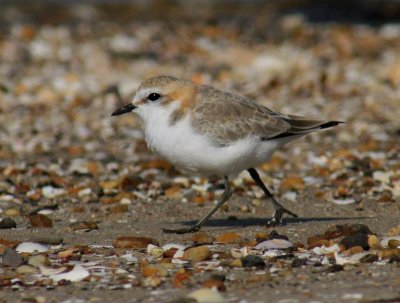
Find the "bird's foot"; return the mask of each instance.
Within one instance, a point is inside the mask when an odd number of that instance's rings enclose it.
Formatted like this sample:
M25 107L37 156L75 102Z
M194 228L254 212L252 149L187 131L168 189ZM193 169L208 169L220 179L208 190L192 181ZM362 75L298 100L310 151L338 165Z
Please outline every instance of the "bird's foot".
M193 233L199 231L201 227L196 225L191 226L186 228L174 229L168 229L164 228L162 229L164 233L173 233L178 234Z
M283 220L283 214L285 213L293 217L298 217L298 215L287 209L283 207L279 207L275 212L273 218L267 221L266 226L271 227L281 225Z

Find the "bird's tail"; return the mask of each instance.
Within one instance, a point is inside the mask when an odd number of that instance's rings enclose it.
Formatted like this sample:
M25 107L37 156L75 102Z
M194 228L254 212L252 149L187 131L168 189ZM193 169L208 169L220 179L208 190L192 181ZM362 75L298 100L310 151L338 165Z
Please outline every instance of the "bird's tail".
M269 139L273 139L282 138L293 136L299 136L307 134L316 131L325 129L336 126L346 122L338 121L326 121L307 118L293 115L289 115L288 118L284 119L285 121L289 123L291 127L288 130Z

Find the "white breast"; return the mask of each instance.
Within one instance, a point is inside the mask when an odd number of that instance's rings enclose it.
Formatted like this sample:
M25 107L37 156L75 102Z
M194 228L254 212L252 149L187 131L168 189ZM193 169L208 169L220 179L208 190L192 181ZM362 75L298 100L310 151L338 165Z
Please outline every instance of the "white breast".
M151 109L151 114L141 115L145 123L145 138L148 145L151 149L159 154L178 168L190 173L204 175L230 176L238 173L245 169L256 166L266 161L273 152L283 144L277 140L262 142L260 138L250 137L237 141L230 146L219 147L212 144L207 136L196 133L190 124L190 114L176 123L171 125L169 118L171 110L160 106Z

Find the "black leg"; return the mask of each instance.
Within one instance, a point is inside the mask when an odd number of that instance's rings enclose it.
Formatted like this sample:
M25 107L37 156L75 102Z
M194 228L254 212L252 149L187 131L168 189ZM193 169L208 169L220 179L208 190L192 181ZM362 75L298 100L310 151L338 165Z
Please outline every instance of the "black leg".
M294 217L298 217L297 215L284 207L279 203L278 203L262 181L258 173L255 168L249 168L248 171L253 179L261 189L262 189L266 196L271 202L275 210L275 212L273 218L267 222L267 226L274 226L278 225L282 223L282 217L284 213L286 213Z
M228 177L224 178L225 189L220 199L215 207L194 225L186 228L176 229L164 229L162 230L166 233L175 233L180 234L196 232L200 230L200 229L213 214L231 197L232 193Z

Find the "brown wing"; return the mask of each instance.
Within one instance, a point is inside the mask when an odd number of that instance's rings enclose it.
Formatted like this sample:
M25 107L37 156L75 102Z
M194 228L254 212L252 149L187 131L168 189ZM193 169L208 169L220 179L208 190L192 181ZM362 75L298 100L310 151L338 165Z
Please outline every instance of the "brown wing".
M211 87L206 86L202 86L199 91L200 95L195 107L192 121L196 131L202 134L206 134L211 137L212 141L216 144L224 146L243 138L250 136L260 137L261 140L267 140L279 138L302 135L320 129L336 125L340 122L333 121L325 121L296 116L286 115L276 112L243 97L217 90Z
M230 143L249 136L270 137L276 136L290 129L290 124L283 119L283 115L272 111L245 98L208 87L202 87L201 92L201 99L206 101L196 103L192 122L197 132L209 135L216 144L221 145L229 145Z

